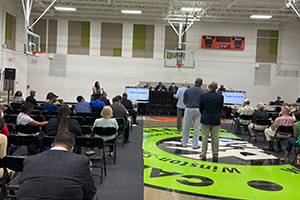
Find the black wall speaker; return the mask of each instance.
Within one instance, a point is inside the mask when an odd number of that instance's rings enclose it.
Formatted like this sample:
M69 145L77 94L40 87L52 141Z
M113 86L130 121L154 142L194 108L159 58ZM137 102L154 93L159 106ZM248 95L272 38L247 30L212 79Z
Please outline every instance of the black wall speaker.
M11 80L15 80L16 69L10 68L5 68L5 77L3 78Z

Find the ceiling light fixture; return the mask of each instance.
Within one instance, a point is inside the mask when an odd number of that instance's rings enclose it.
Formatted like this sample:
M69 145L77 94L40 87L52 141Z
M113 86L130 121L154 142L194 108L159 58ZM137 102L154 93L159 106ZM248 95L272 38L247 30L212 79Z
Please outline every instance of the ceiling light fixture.
M62 11L77 11L77 9L76 8L66 7L54 7L55 10Z
M250 18L255 19L269 19L273 17L270 15L251 15Z
M198 10L198 12L202 10L202 8L186 7L182 7L181 10L182 11L193 12L197 12Z
M121 13L126 14L142 14L142 11L136 10L121 10Z

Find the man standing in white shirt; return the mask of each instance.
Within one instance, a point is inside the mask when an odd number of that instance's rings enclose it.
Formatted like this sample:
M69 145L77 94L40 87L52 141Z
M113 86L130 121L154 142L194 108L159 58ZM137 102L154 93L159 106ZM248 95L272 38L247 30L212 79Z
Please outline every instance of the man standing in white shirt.
M188 84L187 81L183 81L181 84L182 87L179 89L178 89L176 94L173 94L173 96L176 100L177 99L177 130L180 131L181 131L182 118L186 107L183 101L183 96Z

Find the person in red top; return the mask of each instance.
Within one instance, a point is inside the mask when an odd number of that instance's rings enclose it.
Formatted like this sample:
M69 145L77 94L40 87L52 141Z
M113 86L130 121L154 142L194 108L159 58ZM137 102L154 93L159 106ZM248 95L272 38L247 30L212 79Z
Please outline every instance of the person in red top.
M1 116L0 119L0 133L6 135L7 137L9 133L7 125L4 123L4 120Z

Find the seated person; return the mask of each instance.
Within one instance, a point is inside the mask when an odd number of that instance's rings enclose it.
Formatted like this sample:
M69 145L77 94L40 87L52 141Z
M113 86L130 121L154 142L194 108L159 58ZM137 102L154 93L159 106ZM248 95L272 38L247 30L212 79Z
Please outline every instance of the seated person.
M294 117L295 116L297 122L293 124L294 135L293 135L294 137L288 139L286 145L285 157L279 160L285 163L289 163L289 155L293 147L295 146L299 147L300 141L300 134L299 136L300 130L300 111L298 111L294 113Z
M224 85L220 85L220 87L217 92L221 94L222 94L222 91L223 93L226 89L225 90Z
M277 96L277 100L273 103L276 105L280 106L285 102L283 101L282 101L280 96Z
M12 103L20 104L24 104L25 101L22 97L22 92L20 91L16 91L16 92L12 101Z
M122 104L126 109L131 111L132 113L133 124L138 124L136 120L137 116L137 114L135 110L133 108L132 101L128 100L127 97L128 97L126 93L123 93Z
M282 106L281 109L282 116L276 118L272 125L267 129L264 130L264 133L269 144L269 146L268 148L264 148L264 150L267 150L274 151L273 142L272 138L274 137L276 130L280 125L285 126L291 126L294 124L294 120L293 117L289 116L290 108L286 106ZM282 146L278 146L278 149L282 148L280 147ZM287 135L284 136L288 137ZM277 144L280 145L280 144L281 143Z
M245 99L243 105L237 112L238 113L240 114L238 115L253 115L254 111L254 109L253 108L248 105L250 105L250 101L249 99ZM251 120L245 120L237 118L235 118L236 130L237 128L236 133L241 133L241 128L239 124L240 122L240 124L244 124L246 125L250 124Z
M1 116L0 118L0 133L7 136L9 135L9 131L7 125L3 122L5 122L3 118Z
M103 118L96 119L94 123L93 128L96 127L100 127L107 128L109 127L116 128L116 133L118 129L118 124L115 118L110 118L114 115L112 115L112 111L111 107L107 106L106 106L102 109L101 114L101 115ZM104 136L97 136L97 135L94 137L101 137L105 142L113 139L117 136L116 135ZM113 146L110 146L109 154L108 155L113 157L114 151Z
M151 92L152 88L150 84L150 82L147 82L145 86L142 88L149 89Z
M101 99L99 100L103 102L104 102L106 106L110 105L110 102L108 98L107 100L107 94L108 93L104 92L103 91Z
M262 131L269 127L267 126L269 125L259 125L255 124L257 120L267 120L269 119L269 115L268 114L264 109L264 107L265 107L263 103L258 103L257 105L257 109L258 109L254 114L253 116L252 123L249 124L248 127L250 131L251 135L252 136L254 140L256 140L258 139L256 130Z
M49 121L49 122L45 128L45 135L50 136L55 136L58 134L56 133L65 132L69 132L73 134L74 134L75 138L76 136L80 136L82 135L82 131L80 126L78 122L75 119L69 118L69 116L71 112L70 108L66 105L62 105L58 110L59 118L51 118Z
M90 113L91 111L91 105L90 107L89 103L85 102L84 96L83 98L80 94L76 99L78 102L75 106L75 113Z
M45 102L49 102L50 100L50 96L54 94L53 92L49 92L46 97L46 98ZM54 104L56 105L60 105L60 102L59 101L55 101ZM59 96L54 95L58 98Z
M104 106L105 108L105 103L101 101L100 100L100 94L95 94L94 96L94 100L89 103L91 107L93 112L96 111L97 111L101 112L103 108Z
M56 101L58 96L57 96L53 93L48 96L50 101L44 103L43 110L46 111L50 111L48 112L54 111L58 111L58 106L56 105L55 104Z
M125 108L120 102L120 97L117 96L113 98L113 104L109 106L112 108L113 114L113 118L121 118L125 119L125 133L124 137L125 139L125 143L128 143L132 141L129 138L129 131L128 120L128 116L127 112Z
M167 91L167 88L161 83L163 82L159 82L157 86L155 87L154 91Z
M179 88L175 85L174 81L169 88L170 89L167 91L172 92L176 93L178 89Z
M34 98L36 94L36 91L32 90L30 92L30 97L29 95L26 99L26 102L28 102L36 106L38 106L36 99Z
M17 119L17 123L18 125L22 125L26 126L27 125L35 127L39 127L44 126L48 124L48 121L40 122L34 120L29 116L31 111L33 111L34 106L30 103L25 103L25 104L21 106L21 112L18 114Z
M77 199L92 200L95 194L97 189L94 184L93 178L89 167L90 161L88 157L72 153L75 144L75 140L71 133L63 132L57 135L52 146L51 150L43 152L37 155L31 156L26 158L23 163L24 167L19 181L20 187L18 193L18 200L37 200L48 199L73 200Z

